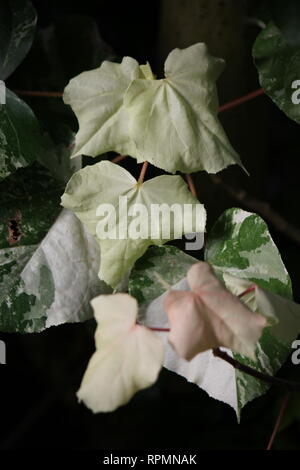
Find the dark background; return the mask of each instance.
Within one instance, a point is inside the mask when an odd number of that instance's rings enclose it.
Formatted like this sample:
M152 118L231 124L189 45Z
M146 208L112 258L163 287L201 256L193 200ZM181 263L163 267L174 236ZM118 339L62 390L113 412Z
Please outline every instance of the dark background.
M0 366L1 393L0 410L0 449L142 449L265 449L270 436L283 395L281 391L272 389L264 396L247 405L242 414L241 424L237 424L235 414L229 406L209 398L205 392L173 373L163 370L157 384L145 391L139 392L129 404L112 413L94 415L82 405L78 405L75 394L93 348L93 322L87 324L58 326L40 334L25 335L1 334L7 345L7 366ZM9 79L8 84L12 89L62 91L70 78L84 70L98 66L105 57L116 60L127 54L142 62L149 61L158 75L162 72L165 55L175 47L185 47L199 41L206 41L213 53L226 59L227 67L219 83L220 102L224 103L258 88L257 73L251 57L251 46L260 29L255 19L263 14L262 1L174 0L132 1L120 2L114 0L93 2L86 0L77 5L70 0L33 1L38 13L38 32L32 49L23 63ZM243 187L253 195L267 202L291 223L300 229L299 198L299 126L289 119L264 95L223 113L221 119L233 145L251 174L249 179L238 167L223 171L224 180L236 187ZM210 226L223 209L240 205L203 173L194 176L200 199L207 206ZM76 130L76 119L59 99L25 98L47 129L67 124ZM292 278L296 300L300 301L300 247L270 224L270 229ZM278 434L274 449L298 449L300 445L300 425L295 413L300 407L300 398L294 397L288 410L285 428ZM288 360L279 375L300 380L300 370ZM124 164L136 174L137 166L131 161Z

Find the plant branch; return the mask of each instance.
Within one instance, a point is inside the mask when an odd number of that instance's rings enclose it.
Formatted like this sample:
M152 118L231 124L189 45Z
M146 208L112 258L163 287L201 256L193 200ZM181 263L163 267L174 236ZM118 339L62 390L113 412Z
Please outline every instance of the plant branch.
M113 163L117 164L122 161L126 158L127 158L128 155L119 155L115 157L110 161Z
M247 289L237 296L239 298L241 298L249 293L253 292L254 290L255 292L256 286L255 284L252 285L247 288Z
M189 187L191 193L197 200L198 198L197 191L192 178L191 174L186 174L185 177Z
M261 372L253 368L241 363L232 357L227 353L223 351L218 348L213 349L213 355L222 359L231 365L236 369L249 375L255 378L270 384L270 385L274 385L279 386L291 392L294 391L300 391L300 383L278 378Z
M212 350L214 356L219 358L223 360L228 363L236 369L266 383L272 385L279 386L289 392L300 392L300 383L283 379L278 378L261 372L253 368L242 363L230 356L227 352L223 351L218 348ZM162 332L170 332L169 328L152 327L148 327L151 331Z
M259 96L264 94L264 89L260 88L241 97L233 100L220 106L219 108L219 112L222 112L235 107Z
M258 89L256 90L222 105L219 108L219 113L235 107L246 102L255 98L265 93L263 89ZM17 94L25 96L42 97L53 97L55 98L63 96L63 92L42 91L20 90L12 90Z
M149 164L147 161L145 161L142 166L140 174L138 181L138 183L142 184L144 180L145 175Z
M271 450L272 448L273 443L277 434L285 411L289 400L291 395L288 391L284 396L280 407L278 415L276 420L275 425L273 430L269 441L266 450Z
M300 392L300 383L283 379L278 378L261 372L255 369L240 362L232 357L226 352L218 348L212 350L214 356L219 358L230 364L230 365L236 369L268 384L278 386L288 391L288 393L293 392ZM147 327L151 330L157 332L170 332L170 328L151 327ZM280 424L280 420L278 426L278 428Z
M152 331L161 332L170 332L170 328L157 327L153 327L145 326Z
M214 183L218 185L232 197L238 201L243 205L248 208L258 213L265 219L269 221L276 229L296 242L300 245L300 230L295 227L274 210L271 207L268 203L260 200L250 195L244 190L240 188L235 188L231 187L228 183L224 182L220 176L215 175L211 175L211 179Z
M21 90L12 90L17 94L23 96L42 97L59 98L63 96L63 92L59 92L43 91L39 91Z

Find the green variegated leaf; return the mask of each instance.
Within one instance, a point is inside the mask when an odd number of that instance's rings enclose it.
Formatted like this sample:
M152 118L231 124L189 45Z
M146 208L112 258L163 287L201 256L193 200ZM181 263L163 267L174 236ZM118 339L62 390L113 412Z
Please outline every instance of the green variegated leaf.
M135 264L130 275L128 288L130 294L137 299L140 307L139 311L141 316L145 311L149 304L156 298L163 294L168 288L176 283L186 276L187 270L199 260L183 252L174 246L167 245L165 246L152 246L146 252Z
M254 283L264 289L263 294L261 290L257 290L257 305L253 305L254 294L249 294L244 299L251 309L256 310L258 304L260 313L277 317L278 322L264 330L256 351L256 360L253 361L237 354L233 354L240 361L271 375L275 374L284 362L291 351L291 344L300 330L299 306L291 302L292 296L291 281L265 223L259 216L237 209L230 209L222 215L213 228L206 242L205 257L213 266L218 275L232 292L237 295ZM145 325L168 329L170 326L163 305L169 285L178 290L190 290L185 276L187 271L197 260L172 247L151 247L135 266L129 279L129 292L139 300L140 322ZM183 376L189 381L195 383L211 396L232 406L239 417L243 406L251 400L266 392L268 385L236 370L225 362L215 357L211 351L202 352L189 362L179 358L169 344L167 332L160 333L165 346L164 366L169 369ZM233 355L232 351L228 350L229 355Z
M109 151L114 151L136 157L136 150L129 135L128 114L123 105L124 94L132 80L140 76L141 72L138 63L130 57L125 57L121 64L104 61L99 68L82 73L70 81L64 92L64 102L71 106L79 122L79 130L76 136L73 156L84 154L94 157Z
M99 247L72 213L61 209L59 202L63 184L55 182L46 170L34 165L34 166L18 172L5 180L0 186L0 311L0 331L17 332L36 332L50 326L67 322L84 321L92 315L89 302L94 296L103 292L110 292L97 276L99 255Z
M300 305L276 294L271 291L265 290L258 287L255 292L244 297L244 301L252 310L264 313L268 312L278 320L274 325L264 330L257 347L255 361L235 353L232 355L241 362L269 375L275 375L290 354L293 341L295 340L300 332ZM268 390L269 385L248 375L235 370L235 375L237 383L237 398L238 412L240 412L243 406L250 401ZM222 274L227 288L236 295L239 295L252 284L244 279L237 279L230 275Z
M210 232L206 245L205 256L206 260L213 264L216 270L229 288L232 288L227 279L229 275L249 281L273 293L288 299L293 299L290 278L274 242L271 237L266 224L259 216L239 209L230 209L223 213ZM289 309L285 307L285 318L281 316L279 326L265 329L259 343L256 353L256 362L234 353L234 355L238 360L268 374L274 375L285 361L291 351L291 341L296 338L300 329L290 333L287 341L285 334L286 324L290 321L289 314ZM264 393L268 388L267 384L239 371L235 370L237 385L237 410L238 414L244 405L254 398Z
M37 18L36 13L30 1L26 0L1 0L0 7L0 79L5 80L18 66L27 54L32 44Z
M129 293L137 298L139 303L139 322L150 327L170 329L170 325L164 307L164 301L169 287L181 290L188 290L189 286L185 277L190 267L199 261L176 248L171 246L163 246L161 247L150 247L143 257L137 262L131 273L129 284ZM165 350L164 359L164 367L186 378L189 382L193 382L203 389L212 397L229 404L238 412L237 407L236 381L233 368L229 364L214 357L211 351L207 351L198 355L192 360L188 362L180 358L168 342L168 331L159 333L163 342Z
M253 47L253 55L256 66L258 70L260 83L263 89L283 112L290 118L300 123L300 111L299 88L300 84L299 80L300 74L300 49L294 47L287 43L285 38L282 33L274 23L270 22L265 29L261 31L256 40Z
M82 222L86 224L92 235L97 238L101 247L101 259L99 277L113 287L117 285L134 264L136 260L142 256L150 245L160 245L185 233L196 232L201 232L205 230L206 215L204 207L192 195L183 179L179 176L170 176L164 175L149 180L141 184L134 179L132 175L120 166L107 161L103 161L92 166L88 166L73 175L62 198L62 205L75 213ZM173 216L172 208L174 204L180 212L187 209L186 204L190 209L189 219L193 227L187 230L183 223L183 217ZM159 208L162 203L168 212L167 216L151 215L154 207ZM101 222L101 231L99 234L99 226Z
M39 243L47 233L60 211L59 204L59 196L61 192L61 188L53 179L49 178L49 173L36 165L19 171L0 184L0 293L0 331L19 331L23 332L30 329L37 330L41 329L45 319L43 315L43 305L39 304L36 297L25 293L22 287L21 273L36 250ZM53 281L50 273L46 268L42 270L40 280L47 285L47 292L50 292ZM35 310L31 318L29 314L32 309ZM51 300L48 295L45 304Z
M234 276L252 281L261 287L288 298L293 299L292 292L291 281L287 271L283 263L279 252L274 242L271 237L266 224L261 217L256 214L250 213L243 210L234 208L228 210L223 213L212 228L206 241L205 252L205 259L215 266L219 272L225 272Z
M148 303L140 318L141 323L148 326L167 330L160 333L165 349L164 367L181 375L191 382L196 384L208 393L211 397L230 405L235 411L239 420L243 406L254 398L259 396L266 392L268 387L265 382L259 381L248 375L240 373L226 362L215 357L210 349L197 355L190 361L186 361L180 358L168 342L168 331L170 326L164 306L166 301L167 290L160 296ZM300 306L289 300L265 290L257 288L256 291L243 296L243 300L248 304L250 309L274 319L269 327L265 328L256 350L256 361L252 361L227 349L228 354L247 364L263 372L273 375L283 363L291 349L291 345L300 330ZM245 291L252 283L244 279L239 279L224 275L226 282L226 287L236 295ZM175 290L189 291L190 287L185 277L171 287Z
M27 104L19 98L10 90L6 89L6 104L0 104L0 181L2 180L19 168L27 166L34 162L37 158L40 148L40 141L39 124L34 114Z
M172 173L179 171L187 173L204 170L210 173L215 173L232 164L241 164L239 157L231 146L217 117L218 109L218 103L216 81L222 70L224 64L222 59L217 59L210 55L204 43L199 43L182 50L176 48L169 55L165 63L165 78L159 80L147 79L137 79L132 82L125 94L124 102L130 117L130 133L138 151L138 162L147 161L160 168Z

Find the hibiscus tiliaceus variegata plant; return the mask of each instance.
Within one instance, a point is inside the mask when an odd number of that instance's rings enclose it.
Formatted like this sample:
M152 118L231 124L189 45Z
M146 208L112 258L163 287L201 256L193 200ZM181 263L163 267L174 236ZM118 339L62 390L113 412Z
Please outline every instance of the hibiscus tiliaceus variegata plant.
M98 327L95 336L96 350L89 363L78 394L79 399L95 412L111 411L128 402L138 390L148 387L155 382L163 365L169 366L171 355L172 369L203 387L202 365L212 350L220 347L261 371L266 371L265 336L274 338L269 354L277 355L278 366L287 355L287 344L300 331L300 307L284 297L290 281L277 250L263 221L255 215L236 210L225 218L208 243L204 263L164 243L188 233L205 233L206 209L191 192L183 178L175 172L191 173L201 171L216 173L233 164L243 166L238 155L232 147L218 118L218 102L216 82L224 66L224 60L211 56L205 44L199 43L186 48L172 50L165 63L165 76L157 80L149 64L141 65L133 58L125 57L121 63L103 62L99 68L82 73L71 80L64 92L64 102L71 106L78 120L79 129L76 135L73 156L85 155L93 157L104 155L103 160L74 173L68 183L61 204L74 213L98 243L100 249L99 278L115 290L112 294L100 295L91 301ZM135 158L138 163L151 164L171 174L144 180L144 176L137 180L121 166L106 160L109 150ZM238 414L245 402L264 392L258 387L241 400L238 395L246 385L245 375L230 380L221 374L220 379L225 401L233 406ZM151 210L157 204L184 210L189 205L189 229L174 215L167 236L167 220L163 217L153 218ZM293 331L283 332L285 328L277 311L278 305L288 307L294 318ZM124 226L127 230L130 218L140 236L116 236ZM113 208L114 215L99 210L103 205ZM98 228L100 219L108 224L105 233ZM217 392L209 390L210 395L223 399ZM156 236L145 229L154 226ZM120 211L120 207L126 199L126 210ZM236 397L229 399L229 388ZM238 237L243 237L243 247L238 241ZM160 255L153 258L153 249ZM266 372L275 373L275 366ZM281 292L275 292L280 284ZM265 258L262 253L272 255Z

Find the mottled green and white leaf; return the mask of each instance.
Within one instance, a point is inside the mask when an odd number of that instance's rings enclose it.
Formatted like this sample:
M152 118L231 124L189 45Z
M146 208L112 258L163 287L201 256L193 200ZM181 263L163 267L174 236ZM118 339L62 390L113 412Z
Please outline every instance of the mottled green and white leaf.
M233 367L224 361L215 357L211 350L200 353L192 361L187 361L179 357L170 344L168 340L168 331L158 333L163 341L165 353L164 356L164 367L186 378L188 382L191 382L197 385L209 394L213 398L228 404L238 413L237 400L237 387ZM164 304L167 293L167 291L150 302L142 316L142 324L164 329L168 330L170 326L167 315L164 308ZM189 290L189 286L185 277L173 285L171 289L184 291ZM226 351L232 356L231 350Z
M60 211L59 200L62 189L61 185L51 178L46 170L36 165L20 170L7 178L0 185L0 256L1 260L0 271L0 331L22 331L33 326L33 322L27 314L36 302L35 298L24 293L21 287L21 273L37 248L40 241L44 238ZM46 283L51 284L52 280L47 271L43 270L42 276ZM35 328L39 329L43 321L40 314L35 320Z
M93 296L107 290L97 277L99 258L99 247L92 237L87 233L83 226L71 212L65 211L61 212L60 197L63 190L62 183L54 180L47 170L36 165L20 170L6 179L0 186L0 331L19 332L33 332L40 331L49 326L66 322L82 321L90 317L91 313L89 302Z
M8 248L0 250L1 293L0 302L0 330L4 331L28 333L41 331L46 328L68 322L75 322L84 321L92 317L92 312L89 302L97 294L112 291L98 278L99 250L98 245L81 223L70 211L63 210L45 237L40 244Z
M256 352L256 358L254 361L235 353L232 355L241 362L269 375L275 375L290 354L293 341L295 340L300 332L300 305L270 291L257 287L255 292L247 295L243 299L248 306L253 310L275 317L277 321L274 325L265 329L259 342ZM248 375L235 370L235 375L237 383L237 398L238 412L250 401L266 392L269 387L265 382L256 379ZM244 279L238 279L233 276L224 274L223 277L227 288L237 295L241 294L244 290L248 288L252 283Z
M266 289L283 296L292 299L292 290L290 277L284 265L279 252L269 232L267 225L259 215L236 208L232 208L224 212L215 223L207 237L205 248L205 259L212 264L220 273L225 272L237 277L246 279Z
M224 282L231 276L240 278L239 283L244 283L243 288L254 283L265 290L266 298L274 293L279 302L292 299L291 282L278 250L270 235L266 224L258 215L249 213L239 209L230 209L219 218L206 240L206 260L213 264L216 272ZM165 346L164 366L169 369L183 376L189 381L197 384L211 396L232 406L239 417L243 406L254 398L266 392L268 385L236 370L222 360L217 358L209 351L200 354L189 362L179 358L169 345L166 333L160 333ZM276 315L280 320L278 324L264 330L256 352L257 360L253 362L235 353L235 357L241 361L266 373L275 374L291 352L291 341L297 337L298 321L286 304L279 307L277 302ZM151 283L155 279L150 275L153 269L162 279L166 278L169 285L173 281L164 276L168 275L163 268L164 255L160 252L160 263L157 256L148 267L146 257L143 269L143 258L139 261L141 269L133 270L129 285L131 293L139 299L141 313L140 320L143 324L163 328L170 328L163 306L165 294L162 287L157 291ZM174 289L185 290L189 289L185 276L186 272L178 272L178 278L173 277ZM227 280L227 287L232 289L234 294L241 293L233 289ZM191 265L198 260L191 258ZM227 349L228 354L233 355L231 351ZM168 248L163 246L160 250Z
M160 246L151 246L139 260L135 264L130 274L128 289L129 293L138 300L139 306L139 318L143 319L143 314L148 306L153 300L161 295L171 286L175 284L180 280L185 277L188 270L194 263L198 262L197 259L185 253L175 246L166 245Z
M205 257L214 267L224 281L224 274L247 280L266 290L288 299L293 298L290 278L281 258L280 254L268 230L266 223L257 215L238 209L229 209L222 214L213 227L208 237L205 252ZM267 373L275 374L288 356L291 348L284 341L280 341L274 334L275 330L266 328L259 342L256 361L251 361L247 358L234 354L241 361ZM265 392L269 388L265 383L236 370L238 407L239 411L249 401ZM281 321L279 328L285 331L285 322Z
M254 398L261 395L267 391L268 385L236 370L226 362L214 356L211 350L200 353L190 361L186 361L180 358L169 344L167 331L159 333L164 344L165 350L164 366L168 369L181 375L191 382L195 383L213 398L230 405L235 411L239 420L243 406ZM222 347L228 354L258 370L273 375L283 363L291 350L291 344L300 330L300 306L271 292L258 288L255 292L244 298L250 308L274 320L271 325L265 329L256 351L256 361L252 361L227 349ZM168 330L170 326L164 307L167 291L150 303L142 317L142 324L153 325L158 328L164 328ZM233 288L232 276L228 276L226 287L232 290L234 294L239 294L252 284L250 281L236 279ZM189 286L185 277L171 288L175 290L188 291Z

